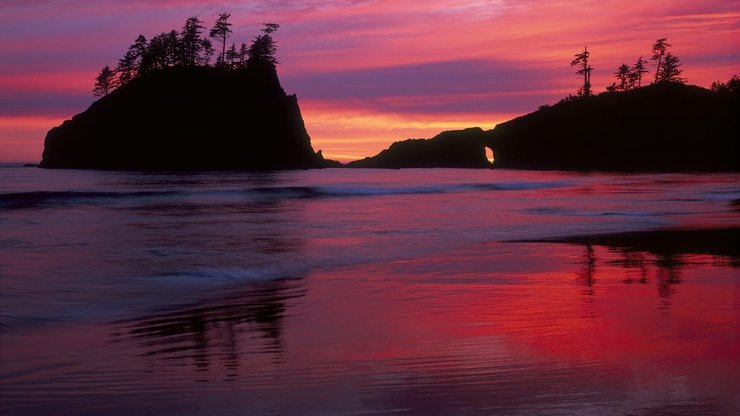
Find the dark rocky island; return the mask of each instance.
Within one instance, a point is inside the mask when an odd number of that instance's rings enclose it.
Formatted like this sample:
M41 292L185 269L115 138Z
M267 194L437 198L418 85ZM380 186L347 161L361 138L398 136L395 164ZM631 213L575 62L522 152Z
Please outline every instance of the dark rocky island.
M492 166L487 159L483 143L487 137L487 133L479 128L470 128L464 130L443 132L431 139L410 139L393 143L389 148L384 150L375 156L351 162L346 166L358 168L484 168Z
M740 171L738 138L740 134L740 95L727 92L717 92L695 86L671 82L663 82L628 91L604 93L596 96L562 102L498 125L484 143L493 149L495 158L494 168L598 171Z
M250 65L241 70L231 71L214 67L171 67L152 72L132 80L93 103L89 109L48 132L40 168L122 169L141 170L245 170L315 168L333 165L313 150L295 96L286 95L280 84L274 65Z

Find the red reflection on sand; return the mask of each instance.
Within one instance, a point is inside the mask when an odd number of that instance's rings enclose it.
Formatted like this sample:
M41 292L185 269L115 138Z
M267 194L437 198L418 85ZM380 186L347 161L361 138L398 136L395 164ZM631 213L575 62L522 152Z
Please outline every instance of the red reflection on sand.
M671 272L653 256L645 253L644 276L639 267L624 268L622 254L598 247L592 252L595 259L590 278L584 281L584 270L590 267L585 247L513 244L432 257L385 266L368 266L345 275L336 272L316 277L302 305L301 315L287 319L286 346L290 358L299 362L306 360L320 366L336 366L348 372L375 372L382 368L410 374L432 373L442 385L453 386L460 382L453 374L486 374L492 378L527 377L506 372L501 367L519 366L535 373L556 365L561 373L563 386L584 383L598 373L602 383L621 385L623 390L669 388L675 377L684 377L696 391L726 391L737 380L737 358L740 354L737 315L733 313L738 295L726 286L735 277L732 269L712 266L713 259L707 256L684 256ZM666 281L668 273L673 275L671 283ZM630 281L635 272L642 276Z

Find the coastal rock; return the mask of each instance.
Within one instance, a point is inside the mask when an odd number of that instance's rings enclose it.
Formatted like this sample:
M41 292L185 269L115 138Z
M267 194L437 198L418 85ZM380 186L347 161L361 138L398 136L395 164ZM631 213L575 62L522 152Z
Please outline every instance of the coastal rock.
M124 169L131 170L250 170L316 168L333 165L313 150L295 96L285 94L273 65L251 65L244 70L232 71L210 67L169 68L141 76L98 100L85 111L48 132L40 168Z
M494 150L495 168L598 171L740 171L738 138L740 134L740 97L735 94L715 92L700 87L673 83L660 83L625 92L605 93L585 99L566 101L497 125L484 144Z
M358 168L487 168L491 166L487 159L483 143L489 133L477 127L461 130L444 132L431 139L411 139L395 142L387 149L374 156L351 162L346 166Z

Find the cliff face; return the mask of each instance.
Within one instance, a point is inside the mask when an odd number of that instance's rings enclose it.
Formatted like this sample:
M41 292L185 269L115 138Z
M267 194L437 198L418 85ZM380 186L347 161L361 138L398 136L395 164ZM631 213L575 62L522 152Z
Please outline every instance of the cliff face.
M464 130L443 132L431 139L410 139L394 143L387 149L374 156L351 162L346 166L358 168L482 168L491 167L487 159L483 143L488 133L479 128L470 128Z
M484 143L494 150L495 168L573 170L623 171L740 171L738 138L740 134L740 101L737 95L717 93L695 86L668 83L649 86L626 92L600 94L589 99L560 103L498 125Z
M128 169L137 170L246 170L309 168L322 167L329 163L313 151L295 96L287 96L281 87L273 65L252 66L243 71L227 71L216 68L172 68L152 73L133 80L92 104L89 109L48 132L40 168Z

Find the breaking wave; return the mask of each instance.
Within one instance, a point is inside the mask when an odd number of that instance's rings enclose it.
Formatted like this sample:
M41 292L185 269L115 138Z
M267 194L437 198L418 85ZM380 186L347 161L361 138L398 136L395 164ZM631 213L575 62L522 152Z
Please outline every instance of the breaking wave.
M111 204L157 200L173 200L196 199L202 197L231 200L248 199L307 199L404 195L414 195L496 191L521 191L545 189L567 186L567 184L559 182L515 182L513 183L479 183L397 187L391 186L300 186L272 187L255 187L243 189L210 190L206 189L197 190L134 191L130 192L124 191L113 192L109 191L43 191L8 193L0 194L0 209L15 209L42 208L97 204Z
M479 183L399 187L383 186L282 186L219 190L212 191L207 189L183 191L179 190L157 191L112 192L106 191L47 191L21 192L0 194L0 209L19 209L57 207L96 204L111 204L152 200L178 200L195 199L202 197L232 199L305 199L382 196L393 195L415 195L457 193L466 192L522 191L562 187L568 185L560 182L518 182L514 183L499 183L493 184Z

